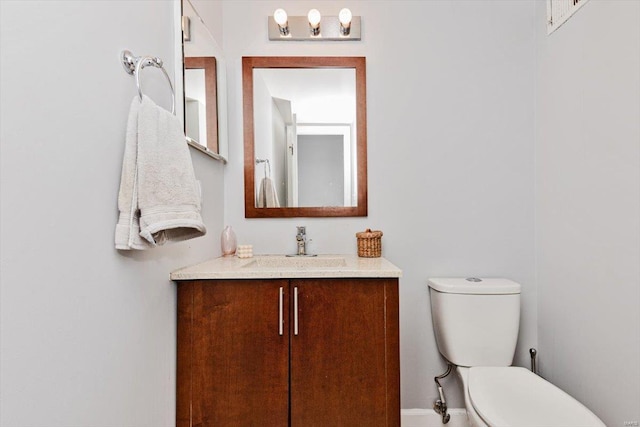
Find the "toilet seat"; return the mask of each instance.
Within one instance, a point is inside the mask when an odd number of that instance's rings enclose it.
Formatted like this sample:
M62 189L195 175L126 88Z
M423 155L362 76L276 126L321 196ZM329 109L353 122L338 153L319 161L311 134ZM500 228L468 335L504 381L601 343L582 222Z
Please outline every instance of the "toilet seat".
M566 393L528 370L518 367L471 367L469 371L469 397L476 412L489 426L497 427L605 427L604 423L583 405Z

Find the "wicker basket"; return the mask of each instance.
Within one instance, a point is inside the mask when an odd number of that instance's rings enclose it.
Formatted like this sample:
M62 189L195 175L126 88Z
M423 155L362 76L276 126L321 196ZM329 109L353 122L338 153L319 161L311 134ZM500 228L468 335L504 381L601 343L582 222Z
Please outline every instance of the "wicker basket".
M358 248L358 257L366 257L370 258L381 257L381 250L382 246L381 243L382 231L372 231L370 228L365 231L356 233Z

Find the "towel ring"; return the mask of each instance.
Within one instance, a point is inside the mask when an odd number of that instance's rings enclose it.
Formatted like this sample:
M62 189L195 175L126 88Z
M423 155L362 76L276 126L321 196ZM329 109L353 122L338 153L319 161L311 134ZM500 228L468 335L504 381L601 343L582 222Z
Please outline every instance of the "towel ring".
M142 88L140 80L140 73L143 68L147 66L152 66L161 70L166 78L170 88L172 97L172 114L175 114L175 92L170 78L163 65L162 58L149 56L135 57L129 50L124 50L122 53L122 62L126 72L135 75L136 79L136 84L141 103L142 102L143 96Z
M264 176L266 180L267 176L269 178L271 178L271 172L269 159L262 159L256 158L255 163L258 164L264 163L265 164L264 169ZM268 169L268 175L267 172L267 167Z

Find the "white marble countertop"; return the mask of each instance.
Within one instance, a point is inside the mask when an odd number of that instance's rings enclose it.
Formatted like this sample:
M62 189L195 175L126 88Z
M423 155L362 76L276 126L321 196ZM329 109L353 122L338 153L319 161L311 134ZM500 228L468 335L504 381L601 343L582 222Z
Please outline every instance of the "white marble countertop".
M281 278L397 278L402 276L402 271L390 262L384 258L361 258L355 255L320 255L313 257L286 257L282 255L258 255L251 258L223 257L212 259L198 264L173 271L170 276L173 281L211 279L258 279Z

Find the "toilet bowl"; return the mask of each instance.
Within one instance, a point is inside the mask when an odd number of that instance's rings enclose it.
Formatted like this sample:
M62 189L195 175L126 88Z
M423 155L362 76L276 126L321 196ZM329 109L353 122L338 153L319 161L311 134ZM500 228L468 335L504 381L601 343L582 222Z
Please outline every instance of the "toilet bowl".
M507 279L491 279L437 278L428 281L431 302L433 326L439 352L454 366L463 386L466 409L471 427L605 427L604 423L588 409L575 399L541 377L524 368L510 366L514 355L519 326L520 302L520 285Z

